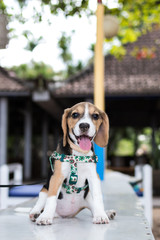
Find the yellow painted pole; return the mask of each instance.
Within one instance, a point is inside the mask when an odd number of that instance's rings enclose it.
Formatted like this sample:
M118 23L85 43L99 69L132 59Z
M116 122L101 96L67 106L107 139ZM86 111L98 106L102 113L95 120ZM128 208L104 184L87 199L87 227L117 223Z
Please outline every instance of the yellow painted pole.
M97 14L97 36L95 48L94 68L94 104L100 109L104 111L105 109L105 99L104 80L104 61L103 50L104 32L103 28L104 16L104 7L102 3L102 0L97 0L97 3L98 1L96 16ZM95 144L94 146L95 152L98 157L99 160L97 164L97 171L99 175L101 180L104 180L105 159L105 149L100 147L99 146Z
M96 17L97 15L97 32L95 49L94 66L94 103L99 109L104 110L105 110L105 98L104 79L104 60L103 51L104 33L103 27L104 13L104 7L101 1L98 1L97 8Z

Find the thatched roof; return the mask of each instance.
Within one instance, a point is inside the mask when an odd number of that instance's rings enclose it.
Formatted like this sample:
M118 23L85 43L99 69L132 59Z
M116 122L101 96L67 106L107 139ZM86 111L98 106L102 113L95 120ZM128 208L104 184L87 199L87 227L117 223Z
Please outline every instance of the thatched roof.
M0 96L25 96L29 95L29 90L25 87L21 81L11 76L10 76L9 72L5 70L6 69L0 67Z
M155 96L160 95L160 29L155 29L142 36L135 42L126 46L127 52L125 56L121 61L112 56L105 56L105 90L106 96L144 96L148 95ZM55 89L54 96L58 98L65 97L91 97L93 94L93 64L81 72L64 82L64 84L60 87ZM134 52L137 46L140 52L145 46L148 50L153 48L154 58L142 58L138 60L135 56L132 56L133 50Z

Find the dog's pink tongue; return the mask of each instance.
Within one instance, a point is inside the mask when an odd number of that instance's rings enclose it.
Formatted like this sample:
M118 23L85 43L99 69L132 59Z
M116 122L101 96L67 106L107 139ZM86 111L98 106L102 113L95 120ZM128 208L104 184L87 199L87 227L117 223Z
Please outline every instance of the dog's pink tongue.
M80 138L79 145L82 150L89 151L91 148L91 142L89 138L84 136L83 136Z

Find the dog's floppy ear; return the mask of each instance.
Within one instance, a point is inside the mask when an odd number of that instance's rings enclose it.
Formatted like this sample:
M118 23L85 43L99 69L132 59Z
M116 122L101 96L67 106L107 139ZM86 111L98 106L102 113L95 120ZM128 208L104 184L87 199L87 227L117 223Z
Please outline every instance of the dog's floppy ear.
M101 111L100 113L102 117L102 122L96 135L94 139L94 141L97 145L101 147L105 147L108 143L109 133L109 121L108 117L106 113Z
M68 113L70 112L70 108L68 108L64 110L64 113L62 117L62 123L63 137L63 146L65 147L67 143L67 121Z

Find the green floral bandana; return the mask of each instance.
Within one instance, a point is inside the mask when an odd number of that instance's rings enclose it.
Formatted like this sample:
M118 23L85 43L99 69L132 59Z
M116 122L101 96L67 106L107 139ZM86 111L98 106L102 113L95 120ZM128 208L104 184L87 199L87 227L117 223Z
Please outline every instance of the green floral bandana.
M71 172L69 181L69 185L68 185L64 183L63 184L62 186L66 189L66 193L74 193L74 192L78 193L87 188L88 186L88 184L82 187L75 187L75 183L76 184L78 180L77 169L77 163L96 163L98 162L98 158L96 155L92 156L80 156L68 155L60 154L55 151L50 157L49 159L52 171L54 171L53 166L52 159L59 160L62 162L69 162L71 167Z

